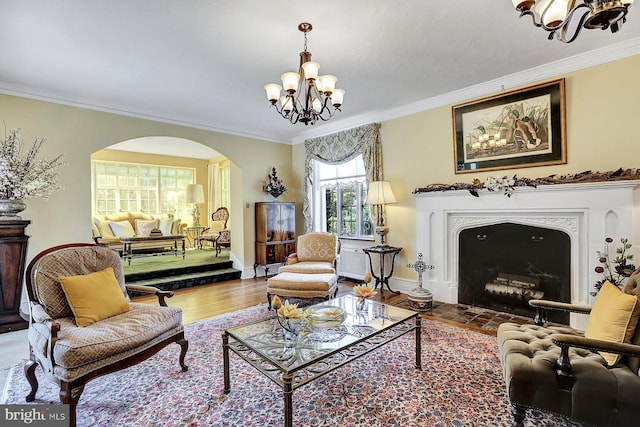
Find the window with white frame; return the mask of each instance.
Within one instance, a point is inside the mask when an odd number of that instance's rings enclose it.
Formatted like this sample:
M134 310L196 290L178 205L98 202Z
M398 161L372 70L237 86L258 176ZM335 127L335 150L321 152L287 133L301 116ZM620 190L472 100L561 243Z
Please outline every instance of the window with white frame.
M365 204L367 193L367 181L362 154L349 161L335 165L328 164L314 160L314 215L315 229L336 234L341 238L364 239L373 239L374 226L371 217L371 207Z
M93 215L110 215L120 212L141 212L151 214L159 214L170 213L186 222L190 220L190 206L187 205L185 191L187 185L195 182L195 169L165 166L101 161L92 161L92 181Z

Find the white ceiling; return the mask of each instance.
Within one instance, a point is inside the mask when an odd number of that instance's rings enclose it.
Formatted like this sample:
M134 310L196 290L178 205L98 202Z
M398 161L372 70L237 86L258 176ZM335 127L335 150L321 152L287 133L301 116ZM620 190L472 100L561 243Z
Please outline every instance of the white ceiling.
M383 120L439 105L453 103L567 72L589 65L640 52L640 13L631 8L628 21L619 34L587 29L572 45L548 40L545 32L533 26L528 16L520 20L510 0L453 0L441 1L411 0L325 0L321 2L285 0L103 0L3 0L0 4L0 92L280 142L291 143L376 120ZM297 69L303 38L296 25L306 20L314 25L307 46L323 72L338 76L338 87L347 90L342 110L331 121L313 126L293 125L278 116L266 99L262 85L278 81L282 72ZM616 49L600 49L612 43Z

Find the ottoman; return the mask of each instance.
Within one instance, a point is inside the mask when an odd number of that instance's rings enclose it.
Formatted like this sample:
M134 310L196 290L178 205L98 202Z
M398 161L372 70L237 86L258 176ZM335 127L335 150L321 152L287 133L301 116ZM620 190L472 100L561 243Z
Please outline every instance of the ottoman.
M303 305L307 305L315 303L319 301L331 299L336 296L338 287L337 282L337 275L330 273L304 273L282 272L272 277L267 280L267 296L270 305L272 295L278 295L280 298L289 300L292 303L298 303Z

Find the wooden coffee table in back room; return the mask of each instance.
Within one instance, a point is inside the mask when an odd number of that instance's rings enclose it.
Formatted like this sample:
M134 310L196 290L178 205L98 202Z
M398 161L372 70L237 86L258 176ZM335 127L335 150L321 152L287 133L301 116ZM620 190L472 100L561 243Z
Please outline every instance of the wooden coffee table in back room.
M293 405L292 394L294 390L410 332L415 331L416 368L421 370L421 316L416 312L374 301L369 301L365 312L356 310L357 298L352 295L346 295L311 307L322 305L331 305L341 307L347 313L346 320L340 325L327 331L324 335L305 326L298 335L297 341L292 344L285 341L282 328L275 317L248 323L228 329L222 333L224 376L224 393L231 391L229 349L277 384L283 389L284 405L284 427L293 427Z
M128 265L130 265L133 254L132 244L134 243L147 242L158 243L159 245L163 243L172 243L172 250L168 252L163 252L159 250L153 254L160 254L162 253L178 255L179 247L179 243L181 243L181 248L182 258L185 258L185 235L159 235L157 236L144 236L122 237L120 239L123 245L122 255L122 259L128 261ZM149 250L153 251L153 248L144 248Z

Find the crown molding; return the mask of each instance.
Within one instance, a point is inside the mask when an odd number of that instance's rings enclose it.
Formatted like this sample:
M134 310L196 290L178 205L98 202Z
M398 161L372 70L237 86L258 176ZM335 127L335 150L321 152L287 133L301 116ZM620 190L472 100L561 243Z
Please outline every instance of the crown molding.
M0 81L0 93L8 95L60 104L171 124L284 144L301 144L307 139L338 132L373 122L382 122L443 106L450 105L496 93L550 78L556 78L565 74L640 54L640 36L626 41L610 45L495 79L392 109L366 113L324 124L321 128L309 129L301 132L289 141L276 139L268 135L243 132L214 123L205 124L156 115L151 112L139 112L120 106L105 107L78 99L65 98L54 94L43 94L35 93L28 88L12 86L5 82Z
M440 95L419 101L397 108L354 117L350 119L336 122L334 126L323 126L322 131L309 131L302 133L293 139L293 145L303 143L305 139L321 136L369 123L386 121L406 116L442 106L454 104L508 90L536 82L552 78L556 78L565 74L640 54L640 37L600 48L555 61L516 73Z
M134 111L125 107L117 106L104 106L95 104L78 99L65 98L53 94L35 93L28 89L23 87L13 86L4 81L0 81L0 94L30 99L97 111L164 123L209 131L231 135L291 145L291 141L275 139L268 135L250 133L226 128L224 126L214 123L206 124L156 115L152 113Z

